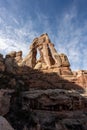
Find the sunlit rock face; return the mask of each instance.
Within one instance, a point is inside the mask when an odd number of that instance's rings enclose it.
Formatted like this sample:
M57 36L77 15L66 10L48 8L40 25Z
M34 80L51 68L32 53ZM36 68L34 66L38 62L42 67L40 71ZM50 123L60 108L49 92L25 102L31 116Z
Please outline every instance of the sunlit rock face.
M51 41L48 36L47 34L44 34L39 37L34 39L30 47L30 51L28 55L23 59L23 63L28 66L36 69L46 69L58 67L69 67L70 65L70 64L66 55L64 54L58 54L55 48L53 43L51 43ZM40 55L40 56L38 60L36 59L37 53L38 51Z
M31 44L30 47L28 54L23 59L22 56L22 51L18 51L18 52L15 51L11 52L5 56L5 59L0 53L0 71L5 71L10 72L16 74L26 73L27 74L29 73L29 69L27 68L30 68L34 70L39 71L41 72L50 74L51 73L55 73L65 79L71 82L75 83L79 85L83 88L87 88L87 74L86 70L82 70L74 72L72 71L70 67L70 63L66 54L61 53L60 55L56 50L54 45L51 41L48 35L49 34L42 34L42 35L34 39ZM54 79L54 75L52 79L50 82L52 81L54 84L58 84L55 86L60 86ZM37 82L37 84L35 80L35 82L38 86L42 86L39 84L41 83L42 84L43 81ZM34 82L34 78L33 80L32 82ZM49 76L48 79L50 79ZM29 83L31 84L31 82ZM31 86L33 85L29 85Z
M44 82L46 88L50 87L54 88L54 86L58 88L58 87L61 88L62 84L59 79L58 76L65 80L67 80L72 83L74 83L78 85L86 90L87 86L87 71L85 70L81 70L73 72L70 67L70 63L66 54L61 53L60 55L56 50L54 45L51 41L48 35L49 34L42 34L42 35L34 39L31 44L30 47L28 54L23 59L22 56L22 51L18 51L18 52L15 51L11 52L5 56L5 58L4 59L2 54L0 54L0 71L3 72L5 71L10 73L17 74L27 74L27 76L30 72L30 68L31 69L35 70L34 74L32 73L31 75L32 79L31 80L28 76L28 81L26 82L29 82L31 88L36 86L37 87L44 88L41 86L44 86L43 83ZM36 73L37 71L41 72L44 74L48 73L47 74L47 76L45 76L45 79L47 79L47 81L41 80L40 74ZM66 81L64 81L65 87L68 88L72 86L73 85L67 85ZM38 81L38 77L40 77L39 79ZM47 83L49 82L50 84ZM51 77L50 75L51 73ZM34 78L35 77L37 78ZM51 85L52 84L54 85Z
M19 52L14 51L7 54L4 59L2 54L0 54L0 115L5 117L1 117L1 120L7 122L7 121L11 124L8 129L23 130L87 130L87 70L72 71L70 67L70 63L68 59L67 55L62 53L60 55L56 50L54 45L51 41L47 33L42 35L34 39L30 47L28 54L23 59L22 55L22 51L17 51ZM0 128L2 129L6 129L9 127L5 127L0 124ZM6 126L10 125L6 123L7 124ZM12 126L13 128L10 127Z

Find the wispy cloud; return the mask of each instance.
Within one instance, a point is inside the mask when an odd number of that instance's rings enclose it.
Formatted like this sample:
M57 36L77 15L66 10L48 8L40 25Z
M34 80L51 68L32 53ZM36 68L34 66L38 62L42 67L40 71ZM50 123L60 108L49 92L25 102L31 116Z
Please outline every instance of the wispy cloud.
M83 26L79 26L78 24L77 15L76 9L75 8L73 9L69 12L68 13L64 13L63 17L60 19L60 23L57 28L57 34L54 38L54 42L56 43L56 47L59 52L62 52L68 55L71 65L72 69L87 69L87 58L86 60L87 54L87 35L86 37L87 31L87 21L85 22L84 22Z
M17 50L22 50L24 55L26 55L28 52L29 46L34 38L38 36L42 33L48 32L46 33L48 33L50 37L52 42L54 42L56 48L59 53L64 53L69 56L68 57L70 61L72 70L73 69L87 69L87 35L86 37L87 31L87 21L84 22L83 25L79 25L78 22L79 24L77 17L77 11L75 7L74 7L70 10L72 11L64 12L61 17L61 18L54 19L56 22L55 26L52 25L54 25L49 18L49 17L40 12L37 11L36 15L37 17L33 19L30 16L25 22L21 17L17 16L17 17L10 13L9 16L6 9L4 8L0 8L0 53L3 53L4 55L9 52L14 50L19 51Z
M0 15L0 25L1 23L0 28L0 53L3 53L5 56L5 54L10 52L11 51L15 51L13 50L19 51L17 50L22 50L24 55L26 55L28 53L29 45L33 39L34 38L39 34L34 30L33 26L32 22L33 23L31 19L30 19L25 23L24 24L22 20L18 21L18 19L17 19L10 14L8 17L7 14L6 12L8 11L4 8L0 8L1 11L3 15ZM6 17L7 17L9 18L7 20ZM8 20L10 19L11 21Z

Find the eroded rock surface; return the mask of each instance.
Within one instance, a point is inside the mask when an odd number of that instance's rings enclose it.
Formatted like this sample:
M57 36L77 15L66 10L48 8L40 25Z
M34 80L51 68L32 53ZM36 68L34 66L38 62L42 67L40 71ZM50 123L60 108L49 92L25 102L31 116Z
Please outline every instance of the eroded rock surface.
M73 71L71 70L69 61L67 56L63 53L59 54L56 50L53 43L52 43L47 34L44 34L39 37L34 39L30 47L30 49L28 55L23 58L22 57L22 51L18 51L18 52L15 51L8 54L3 59L3 55L0 54L0 115L4 116L6 118L0 117L0 130L13 130L13 128L16 130L87 130L87 71L85 70ZM11 125L10 127L8 123L8 121ZM39 56L38 58L38 54L39 52Z
M28 66L34 68L34 66L35 68L39 69L37 68L42 69L40 68L44 69L47 68L51 68L52 66L57 67L61 67L61 66L65 67L69 67L70 65L70 64L66 55L64 54L58 54L55 48L54 49L54 45L49 38L47 34L44 34L39 37L33 40L33 42L30 47L30 51L28 55L23 59L23 63ZM37 51L40 53L40 58L38 60L36 59ZM35 67L36 66L37 66L38 62L41 63L42 66L41 67ZM43 63L45 67L46 66L45 68L43 67Z
M4 71L3 72L5 71L5 67L3 55L1 53L0 55L0 71Z
M10 104L11 95L9 94L13 91L10 90L0 89L0 115L4 116L5 115L9 112Z
M4 117L0 116L0 130L14 130L8 122Z

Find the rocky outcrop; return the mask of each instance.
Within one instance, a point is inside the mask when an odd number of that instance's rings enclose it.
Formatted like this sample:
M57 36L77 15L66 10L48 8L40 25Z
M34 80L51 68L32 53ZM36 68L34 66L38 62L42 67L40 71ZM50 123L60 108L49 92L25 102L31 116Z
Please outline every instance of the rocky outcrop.
M22 51L18 51L20 52L16 52L15 59L15 60L18 65L19 66L20 66L23 59L22 56Z
M4 117L0 116L0 130L14 130L9 123Z
M33 45L31 45L29 54L23 59L22 64L23 66L27 66L33 68L34 68L34 67L36 63L36 55L37 51L36 53L36 47L35 49Z
M0 90L0 115L4 115L8 113L9 112L10 104L10 98L11 98L9 94L8 96L8 89L6 93L6 90L2 90L4 89Z
M32 88L33 87L38 87L39 89L40 85L42 89L44 85L43 86L43 81L46 87L43 88L47 88L51 87L51 88L55 86L55 88L60 88L62 87L62 83L61 83L60 84L60 77L63 79L65 79L63 82L64 82L64 86L67 86L64 88L69 88L69 84L68 86L67 83L67 81L64 81L67 80L71 82L72 83L76 83L74 84L78 85L86 90L87 86L87 72L82 70L83 71L72 72L68 58L65 54L61 53L62 54L57 53L56 49L55 49L54 45L49 38L50 37L46 34L44 34L39 37L34 39L30 47L30 50L28 55L23 58L22 57L22 51L17 52L15 51L12 52L6 55L4 59L2 55L0 55L0 71L12 73L17 75L21 75L26 74L26 75L30 74L31 75L26 77L28 77L27 79L29 84L28 86ZM38 71L44 74L46 74L44 79L40 73L38 73ZM40 56L37 59L37 54L38 52ZM31 73L32 68L34 71L35 69L34 73ZM11 80L14 81L15 81L14 78ZM72 87L72 85L70 85L71 89ZM12 84L12 83L11 81L10 84ZM61 79L61 82L63 81ZM15 83L13 81L14 85ZM39 79L37 78L40 77ZM54 78L55 77L57 78Z
M66 111L78 110L85 109L83 108L87 107L87 98L86 100L78 90L78 92L74 90L57 89L53 89L41 90L32 90L34 89L30 90L29 92L24 92L23 94L23 98L26 98L27 101L29 101L30 108L34 110L55 111L63 111L68 110Z
M22 57L22 51L17 52L15 51L10 53L5 56L5 59L0 53L0 115L5 117L6 118L0 117L0 130L13 130L13 128L16 130L86 130L87 128L87 72L86 70L82 70L73 72L70 67L70 64L67 56L63 53L59 54L56 50L53 43L52 43L47 34L44 34L39 37L34 39L30 47L30 51L29 51L28 55L23 58ZM10 127L8 123L8 121L11 125ZM39 56L38 58L38 54L39 52Z
M76 79L76 84L80 84L78 85L82 86L87 92L86 88L87 90L87 71L85 70L79 70L81 71L77 71L77 77L76 75L77 81Z
M16 52L12 52L8 54L7 54L5 58L5 64L7 73L8 72L15 73L17 68L17 63L15 61Z
M69 67L70 65L70 64L66 55L64 54L58 54L55 48L54 47L54 46L51 42L47 34L44 34L39 37L33 40L33 42L30 47L30 51L28 55L23 59L23 64L26 64L24 65L34 68L34 66L36 70L36 68L38 69L42 69L40 68L45 69L53 67L51 66L57 67L61 67L61 66L65 67ZM36 59L37 51L40 53L40 58L38 60ZM40 65L37 65L38 64ZM43 67L44 66L46 67Z
M61 59L62 63L62 66L65 67L69 67L70 65L69 61L66 55L62 53L63 54L60 54Z
M6 70L7 72L16 73L18 72L18 66L21 66L22 58L22 51L17 52L15 51L12 52L6 55L5 60L5 64Z
M4 71L3 72L5 71L5 67L3 55L1 53L0 55L0 71Z
M58 54L55 48L53 43L51 43L51 41L48 36L47 34L44 34L39 37L34 39L30 47L30 50L28 55L23 58L22 57L22 51L17 52L15 51L14 51L10 53L5 56L5 58L4 60L1 54L0 58L1 56L0 61L1 66L0 64L1 70L3 70L4 72L5 68L7 72L15 73L19 73L23 71L23 67L28 67L39 70L44 71L45 69L48 73L49 70L50 72L52 67L52 73L55 69L61 72L58 74L63 75L70 74L71 76L72 72L70 68L70 64L68 59L66 55L64 54ZM37 53L41 54L40 55L39 59L38 57L37 59ZM6 62L3 62L4 61Z
M37 125L39 126L40 130L42 129L44 130L48 129L49 130L86 130L87 128L87 122L86 124L87 118L86 113L81 112L81 111L65 112L65 111L61 113L56 112L50 113L49 111L45 112L46 111L40 112L42 111L37 111L36 115L38 119L39 116L40 121L38 121Z

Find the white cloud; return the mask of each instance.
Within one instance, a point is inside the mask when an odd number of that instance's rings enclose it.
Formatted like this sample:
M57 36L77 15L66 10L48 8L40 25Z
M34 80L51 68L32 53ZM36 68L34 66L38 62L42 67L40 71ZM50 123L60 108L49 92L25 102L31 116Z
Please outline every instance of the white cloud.
M61 19L58 19L58 25L55 25L56 27L57 33L52 31L53 26L51 26L49 19L49 18L41 13L37 13L37 17L39 24L35 23L35 21L30 18L24 24L24 22L20 17L20 20L15 17L12 15L7 13L6 9L2 8L2 10L0 7L0 53L3 53L4 55L9 52L14 50L19 51L17 50L22 50L24 55L26 55L28 52L29 46L34 38L40 35L40 32L44 33L47 32L50 36L52 42L54 42L58 52L61 53L65 53L69 58L71 64L71 68L74 69L87 69L87 35L86 37L87 31L87 21L84 22L83 26L78 26L77 13L75 7L69 12L65 12L64 15L62 15ZM34 26L40 28L38 27L43 27L40 29L42 30L38 29L38 33L34 28ZM40 26L39 25L40 23Z
M83 26L78 26L77 23L77 13L74 7L74 11L72 10L69 12L64 14L62 18L60 20L60 24L58 26L57 30L57 34L54 39L55 44L56 42L56 47L59 52L62 52L68 55L71 65L72 69L87 69L87 35L86 37L87 31L87 21L85 22ZM75 22L72 20L76 20Z
M0 29L0 53L3 53L4 55L10 52L11 51L15 51L13 50L17 51L22 50L24 55L26 55L28 53L29 49L29 45L32 41L34 37L35 38L38 35L36 31L33 28L32 20L30 18L28 22L27 21L25 25L21 19L20 20L19 22L15 17L14 18L11 14L9 15L7 20L4 18L7 17L6 9L2 8L2 9L0 8L1 11L2 13L3 15L1 16L0 14L0 24L1 22ZM9 19L11 19L11 21L9 24ZM5 11L3 12L2 12L3 10Z

